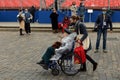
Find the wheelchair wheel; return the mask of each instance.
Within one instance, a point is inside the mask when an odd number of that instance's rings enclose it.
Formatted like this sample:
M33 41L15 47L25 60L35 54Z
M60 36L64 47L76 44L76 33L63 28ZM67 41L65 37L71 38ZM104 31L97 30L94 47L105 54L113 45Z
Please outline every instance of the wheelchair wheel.
M57 69L52 69L51 73L53 73L51 74L55 76L59 75L59 70Z
M76 75L79 71L80 70L81 64L76 64L74 63L74 57L77 57L77 58L82 59L78 55L75 55L73 52L71 55L67 55L61 58L61 63L60 66L63 73L65 73L66 75L68 75L68 76L73 76ZM81 61L81 60L80 60ZM81 63L81 62L80 62Z

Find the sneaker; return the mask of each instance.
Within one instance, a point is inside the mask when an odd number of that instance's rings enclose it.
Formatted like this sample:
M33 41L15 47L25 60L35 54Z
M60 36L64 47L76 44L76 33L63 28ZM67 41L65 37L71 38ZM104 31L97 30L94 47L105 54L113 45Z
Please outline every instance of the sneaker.
M95 63L93 65L93 71L95 71L97 67L97 65L99 64Z
M107 50L104 49L103 52L106 53L107 53Z
M98 53L98 49L97 48L94 52L94 53Z

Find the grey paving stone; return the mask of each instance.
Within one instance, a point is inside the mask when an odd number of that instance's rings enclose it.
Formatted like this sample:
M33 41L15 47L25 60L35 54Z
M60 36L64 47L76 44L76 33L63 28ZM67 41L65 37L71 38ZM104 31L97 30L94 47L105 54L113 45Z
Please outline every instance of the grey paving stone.
M31 35L29 35L19 36L19 33L17 32L6 32L2 31L4 32L0 32L0 80L120 80L120 59L119 61L120 55L120 33L108 33L108 38L107 45L108 53L103 53L102 48L102 38L101 40L99 53L94 53L95 46L96 40L96 33L89 33L89 35L91 38L92 46L92 50L88 52L88 56L89 54L97 63L98 61L98 67L96 71L94 72L92 71L93 67L91 63L88 60L87 63L87 72L83 73L81 72L74 76L67 76L62 72L60 70L60 74L58 76L54 76L52 75L50 69L49 71L43 70L43 68L36 64L41 58L45 51L48 46L49 46L56 41L59 40L58 35L60 34L54 34L50 32L32 32ZM113 40L116 39L117 37L117 40Z

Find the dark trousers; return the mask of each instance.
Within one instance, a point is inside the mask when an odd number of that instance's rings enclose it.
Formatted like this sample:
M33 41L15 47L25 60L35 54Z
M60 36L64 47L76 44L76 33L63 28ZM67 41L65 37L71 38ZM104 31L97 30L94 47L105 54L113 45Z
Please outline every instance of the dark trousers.
M97 34L96 49L100 49L99 48L101 36L102 32L103 34L103 49L106 49L106 41L107 37L106 39L107 35L107 29L98 29Z
M86 57L86 59L94 65L96 63L88 54L87 56L87 51L85 51ZM84 65L81 66L82 69L86 70L86 62L82 64Z
M21 28L20 31L20 35L23 35L22 30Z
M30 23L25 23L25 30L27 34L30 33L31 33Z

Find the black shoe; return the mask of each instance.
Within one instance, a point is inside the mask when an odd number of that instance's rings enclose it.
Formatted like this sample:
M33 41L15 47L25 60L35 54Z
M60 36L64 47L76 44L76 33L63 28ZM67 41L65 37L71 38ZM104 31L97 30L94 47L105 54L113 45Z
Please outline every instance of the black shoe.
M47 65L42 62L44 61L40 61L40 62L35 63L41 66L46 70L48 70L48 66Z
M43 63L38 62L35 64L40 64L38 65L43 64L45 63Z
M44 61L42 59L41 61L36 63L37 64L42 65L40 64L44 64Z
M48 67L45 63L44 66L41 66L46 70L48 70Z
M30 33L27 33L27 35L30 35Z
M99 64L95 63L93 65L93 71L95 71L97 67L97 65Z
M20 34L20 36L23 36L25 34Z
M80 68L79 71L82 72L86 72L87 70L83 68L84 69Z

